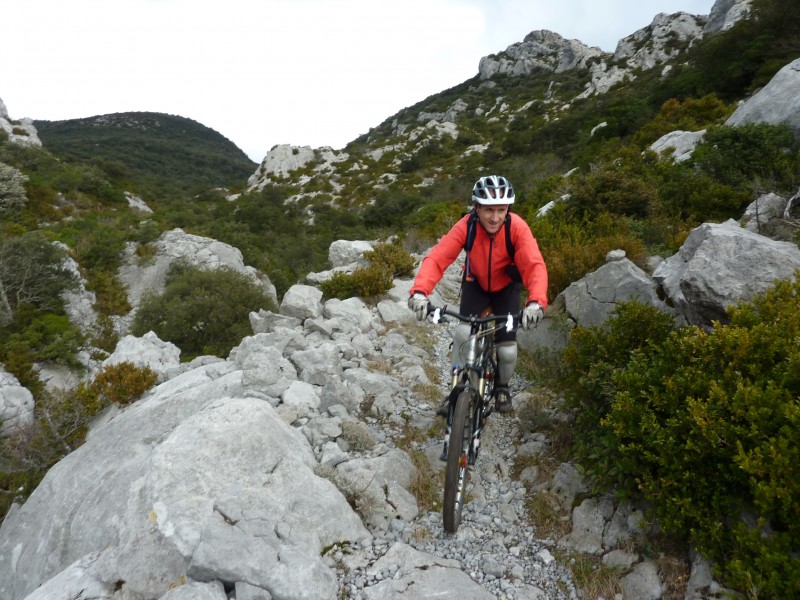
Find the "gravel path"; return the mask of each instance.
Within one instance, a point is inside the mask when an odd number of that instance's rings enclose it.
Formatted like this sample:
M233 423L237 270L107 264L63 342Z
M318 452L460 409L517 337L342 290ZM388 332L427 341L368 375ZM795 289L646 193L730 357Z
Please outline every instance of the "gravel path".
M470 499L464 509L461 523L455 535L444 533L441 512L428 512L407 523L400 521L387 532L374 532L375 540L371 548L366 549L368 563L372 564L396 542L402 541L421 551L443 558L456 560L466 574L498 599L517 600L566 600L578 597L569 569L555 560L554 540L537 538L535 529L525 521L525 501L529 493L521 482L512 480L510 473L519 437L518 433L519 421L515 414L503 415L493 412L482 435L481 453L471 474L468 495ZM356 569L347 574L343 583L348 598L364 598L363 589L391 577L393 573L368 574L365 567ZM445 327L436 327L434 334L438 338L433 357L445 380L449 367L449 334ZM444 469L444 463L435 459L441 451L440 440L431 440L426 451L436 469ZM511 383L512 394L526 388L530 383L515 376Z

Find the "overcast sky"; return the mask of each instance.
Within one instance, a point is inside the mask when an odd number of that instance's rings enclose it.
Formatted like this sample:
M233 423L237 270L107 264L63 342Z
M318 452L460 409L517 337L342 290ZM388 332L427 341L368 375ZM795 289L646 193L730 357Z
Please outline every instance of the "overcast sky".
M708 16L715 0L2 0L0 18L0 95L12 119L60 120L131 111L153 111L188 117L220 132L258 163L274 144L342 147L401 109L475 76L480 58L503 50L533 30L546 29L613 53L618 40L651 23L656 13L686 12Z

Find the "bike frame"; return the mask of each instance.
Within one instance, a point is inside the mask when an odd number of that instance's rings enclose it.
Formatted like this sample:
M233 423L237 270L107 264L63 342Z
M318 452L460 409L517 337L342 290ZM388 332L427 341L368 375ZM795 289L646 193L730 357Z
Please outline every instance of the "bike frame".
M446 425L443 455L447 460L443 508L444 529L453 534L458 526L465 500L469 469L475 463L480 447L480 437L486 419L491 412L491 402L497 365L494 337L499 330L511 331L518 325L521 313L504 315L492 315L485 317L465 316L447 307L438 308L429 305L432 323L446 322L445 316L450 316L470 325L470 334L459 353L465 360L465 364L453 368L451 392Z

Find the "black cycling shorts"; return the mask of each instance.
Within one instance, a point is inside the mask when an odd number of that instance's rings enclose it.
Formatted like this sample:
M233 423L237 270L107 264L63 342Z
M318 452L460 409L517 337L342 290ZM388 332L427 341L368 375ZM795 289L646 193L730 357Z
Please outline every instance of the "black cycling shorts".
M521 302L521 283L512 283L498 291L490 293L483 290L477 282L473 281L462 281L462 287L460 311L464 315L479 315L489 306L493 307L491 313L498 314L516 313L520 310ZM502 330L495 335L496 342L511 341L516 341L516 331L508 332Z

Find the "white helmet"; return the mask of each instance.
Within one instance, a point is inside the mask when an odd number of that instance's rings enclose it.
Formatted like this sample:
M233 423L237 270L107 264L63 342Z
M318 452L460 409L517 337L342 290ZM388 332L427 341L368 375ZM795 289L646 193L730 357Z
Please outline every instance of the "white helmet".
M474 185L472 193L472 201L484 205L509 205L514 203L515 197L514 191L507 179L501 176L490 175L490 176L481 177Z

